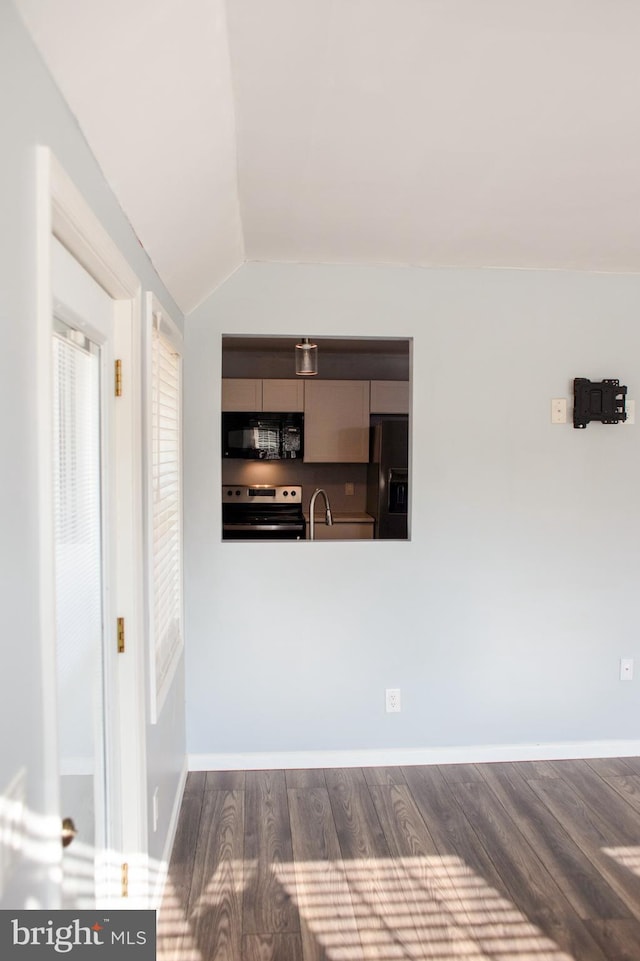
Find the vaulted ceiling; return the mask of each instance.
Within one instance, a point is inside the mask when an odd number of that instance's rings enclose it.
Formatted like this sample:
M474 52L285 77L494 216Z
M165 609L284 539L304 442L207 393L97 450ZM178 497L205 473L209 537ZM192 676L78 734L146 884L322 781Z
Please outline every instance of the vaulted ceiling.
M632 0L225 0L14 0L122 206L168 289L187 313L245 260L338 263L535 267L640 272L640 4Z

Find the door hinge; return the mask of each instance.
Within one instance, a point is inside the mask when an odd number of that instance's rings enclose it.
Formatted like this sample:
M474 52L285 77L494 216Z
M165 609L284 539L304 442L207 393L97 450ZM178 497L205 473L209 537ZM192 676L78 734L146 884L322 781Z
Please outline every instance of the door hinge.
M124 899L129 896L129 868L128 863L124 862L121 867L121 895Z
M120 359L116 359L114 364L115 368L115 396L118 397L122 396L122 362Z
M125 653L125 619L122 617L117 617L117 647L118 653Z

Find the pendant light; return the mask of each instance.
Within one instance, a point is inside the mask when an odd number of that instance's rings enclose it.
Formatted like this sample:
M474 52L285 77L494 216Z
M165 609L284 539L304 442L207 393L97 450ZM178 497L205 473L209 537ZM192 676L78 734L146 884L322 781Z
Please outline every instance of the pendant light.
M304 337L301 343L297 343L295 347L295 367L296 375L303 376L310 376L317 375L318 371L318 349L316 344L311 344L309 337Z

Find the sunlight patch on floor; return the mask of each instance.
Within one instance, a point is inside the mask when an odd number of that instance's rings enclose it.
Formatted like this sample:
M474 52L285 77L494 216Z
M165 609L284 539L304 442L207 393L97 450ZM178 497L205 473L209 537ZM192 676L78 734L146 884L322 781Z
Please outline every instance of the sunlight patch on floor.
M297 906L306 958L324 957L328 961L539 961L574 961L511 903L470 870L459 857L431 857L293 862L271 864L273 875ZM230 859L218 865L204 893L190 909L188 919L177 892L172 891L170 878L159 918L158 961L205 961L212 931L209 926L219 918L241 917L243 887L256 870L256 863ZM205 934L208 944L197 942Z
M635 846L629 847L622 847L602 848L603 852L615 860L620 864L635 874L640 876L640 847Z
M399 958L439 961L462 958L468 961L485 961L489 958L504 961L573 961L510 903L474 874L460 859L453 857L418 857L414 858L345 860L330 862L299 862L274 866L275 874L298 906L301 919L332 961L394 961Z
M161 911L158 914L157 939L157 961L202 961L203 957L194 939L193 922L188 919L186 910L180 897L169 878L166 883Z

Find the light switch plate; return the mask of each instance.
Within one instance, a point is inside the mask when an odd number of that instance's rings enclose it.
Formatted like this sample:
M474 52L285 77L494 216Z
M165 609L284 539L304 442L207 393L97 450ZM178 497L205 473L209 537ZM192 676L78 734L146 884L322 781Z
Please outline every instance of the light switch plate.
M554 398L551 403L551 422L554 424L563 424L567 422L567 398Z
M629 681L633 680L633 673L634 665L633 658L621 658L620 663L620 680L625 681Z

